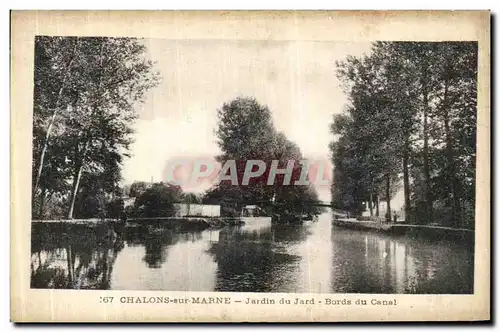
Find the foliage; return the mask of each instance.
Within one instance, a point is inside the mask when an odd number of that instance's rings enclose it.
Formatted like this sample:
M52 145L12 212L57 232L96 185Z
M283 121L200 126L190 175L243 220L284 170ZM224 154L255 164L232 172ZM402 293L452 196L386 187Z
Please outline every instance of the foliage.
M330 145L332 160L335 167L333 175L332 196L335 206L359 213L365 208L365 202L378 204L380 197L389 203L402 179L404 191L407 220L423 223L439 222L457 227L473 225L470 217L474 204L475 153L477 80L477 43L467 42L376 42L373 46L370 54L358 58L350 57L337 64L337 73L350 100L343 115L336 115L330 129L335 138Z
M182 197L182 190L180 186L161 182L159 183L155 183L144 191L135 201L134 207L136 211L136 216L143 217L165 217L174 215L176 211L175 208L174 203L180 201Z
M138 197L142 195L147 189L150 185L146 182L138 181L136 181L130 185L129 192L129 196L132 197Z
M142 102L146 91L158 84L158 75L152 71L153 65L146 57L146 48L140 41L134 38L80 37L54 37L38 36L35 41L34 101L33 130L33 203L40 202L47 193L51 195L57 193L63 195L67 205L67 217L72 218L77 200L83 204L86 198L79 196L82 181L90 185L89 178L99 182L94 190L105 190L104 196L113 192L120 178L120 167L123 157L127 157L132 133L131 125L137 116L136 109L137 102ZM95 194L89 187L83 190L89 197ZM35 216L44 212L33 211ZM91 210L82 213L87 216Z
M238 214L242 206L246 204L258 204L264 202L269 202L274 199L283 203L289 208L297 205L299 201L306 200L310 201L318 199L315 189L293 184L299 179L303 166L298 162L303 158L298 146L287 139L283 133L277 131L273 123L271 113L268 107L260 104L256 99L239 97L224 104L218 111L218 127L216 131L219 146L223 153L216 158L219 162L224 163L229 160L235 160L238 184L232 184L230 180L224 180L205 194L204 201L221 203L221 213L231 215ZM266 169L263 175L250 179L248 185L242 184L246 163L250 160L259 160L264 162ZM291 178L290 185L283 185L284 175L279 173L272 183L268 185L269 173L273 160L278 160L278 169L285 169L289 161L294 161L294 166ZM310 213L317 212L312 207Z
M181 201L182 202L188 204L200 204L202 203L202 199L201 195L198 195L194 193L186 193L182 196Z

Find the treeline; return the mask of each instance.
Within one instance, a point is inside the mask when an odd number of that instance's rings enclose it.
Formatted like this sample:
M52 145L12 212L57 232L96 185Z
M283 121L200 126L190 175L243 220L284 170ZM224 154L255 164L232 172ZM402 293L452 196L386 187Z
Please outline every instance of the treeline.
M175 203L198 204L202 204L202 195L193 193L184 192L180 186L174 184L161 182L157 183L149 183L137 181L128 186L125 186L123 190L124 197L128 197L128 199L133 199L133 204L126 204L123 202L123 210L128 217L146 217L148 218L174 216L177 211Z
M143 101L146 91L158 84L158 76L153 70L153 64L146 58L146 48L135 38L54 37L38 36L35 40L32 176L32 218L59 217L67 218L95 216L113 210L114 198L122 196L119 185L122 160L127 154L131 140L133 120L137 117L136 104Z
M257 99L240 97L223 104L218 113L217 142L222 152L216 159L223 165L230 160L236 160L237 186L229 180L223 180L219 184L208 190L204 197L203 202L221 204L221 213L225 215L238 215L242 206L249 202L268 202L272 200L278 205L270 212L287 214L299 213L318 214L320 209L306 205L304 201L318 201L318 195L313 185L294 185L295 181L299 180L303 165L299 161L303 159L302 153L296 144L288 140L284 134L275 128L269 108L258 103ZM261 176L250 179L248 185L242 184L246 163L250 160L262 160L266 166L266 170ZM278 169L285 169L290 161L294 162L290 185L283 185L285 174L277 174L271 185L267 185L269 173L273 160L278 160Z
M361 57L348 57L345 61L337 63L337 73L350 100L343 114L335 116L331 129L334 139L330 147L334 166L332 190L332 200L335 206L356 213L369 210L371 215L379 215L379 201L387 201L387 210L391 211L390 200L402 186L404 193L404 207L407 222L420 223L439 223L456 227L474 227L477 96L477 42L375 42L369 54Z

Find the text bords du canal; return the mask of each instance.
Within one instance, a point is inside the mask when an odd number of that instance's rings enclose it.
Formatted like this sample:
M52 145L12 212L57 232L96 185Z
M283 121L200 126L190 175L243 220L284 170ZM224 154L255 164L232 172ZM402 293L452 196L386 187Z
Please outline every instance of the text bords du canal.
M377 298L367 299L329 298L327 297L321 298L286 298L274 299L266 297L252 298L247 298L235 300L230 297L181 297L127 296L117 298L117 302L124 304L203 304L207 305L218 304L226 305L231 304L264 305L272 305L276 304L287 305L333 305L337 306L360 305L374 305L394 306L398 303L395 298L389 299L375 299ZM100 303L113 303L114 297L100 297Z

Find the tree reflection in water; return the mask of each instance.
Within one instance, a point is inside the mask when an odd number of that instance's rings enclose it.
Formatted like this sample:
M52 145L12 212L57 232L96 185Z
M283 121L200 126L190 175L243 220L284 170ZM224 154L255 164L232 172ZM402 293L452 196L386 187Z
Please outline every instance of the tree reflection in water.
M123 239L119 236L110 236L108 229L90 228L76 225L64 226L56 225L38 225L32 227L31 258L31 288L98 289L109 289L112 271L117 255L124 247Z
M178 242L197 241L201 238L201 231L185 233L179 233L168 228L143 226L137 227L127 227L117 236L110 235L109 229L104 226L93 228L76 225L46 224L35 223L32 228L31 259L31 288L91 289L110 289L111 274L118 254L124 247L125 243L129 246L140 246L145 248L145 253L142 260L149 268L158 269L166 262L167 249Z
M157 227L140 226L127 228L125 235L125 239L128 246L143 246L145 249L145 254L143 260L149 268L159 269L166 261L168 247L172 246L179 242L185 242L189 241L194 242L202 238L201 231L195 231L187 233L180 233L169 228Z
M168 228L143 226L129 227L117 238L109 237L106 232L80 226L44 225L33 224L31 254L31 287L37 288L180 290L263 292L399 293L442 294L469 294L473 292L474 274L474 249L463 244L345 229L332 226L327 213L316 223L301 225L281 225L261 220L250 221L244 226L193 232L182 232Z
M149 268L160 268L166 259L166 252L165 250L166 246L174 244L178 239L173 235L171 230L165 229L156 229L145 227L135 227L127 230L125 237L128 245L131 246L144 246L145 250L145 254L143 260Z
M332 232L332 274L331 288L332 292L347 293L379 293L392 294L396 293L417 294L469 294L473 292L474 262L473 248L469 249L460 244L442 241L428 240L421 238L416 239L406 236L393 236L369 232L356 231L333 227Z
M219 233L219 242L211 244L209 251L214 257L218 267L215 291L256 292L270 292L283 287L282 282L292 282L286 276L292 276L291 271L283 271L284 266L289 270L300 260L299 256L289 254L276 245L278 236L278 241L283 239L272 225L255 230L245 230L245 227L223 228ZM300 232L293 231L284 237L288 239L293 232L300 238Z

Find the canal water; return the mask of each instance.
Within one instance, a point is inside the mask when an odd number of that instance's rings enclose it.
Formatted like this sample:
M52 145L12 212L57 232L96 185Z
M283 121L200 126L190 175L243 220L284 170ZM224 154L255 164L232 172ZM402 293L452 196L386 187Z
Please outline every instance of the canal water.
M474 258L473 249L463 244L345 229L332 226L330 213L320 215L318 222L307 222L303 225L275 225L267 218L248 218L244 226L182 233L166 229L128 227L121 237L114 239L80 231L50 232L32 229L31 288L66 288L89 289L192 291L265 292L350 293L382 293L465 294L473 292Z

